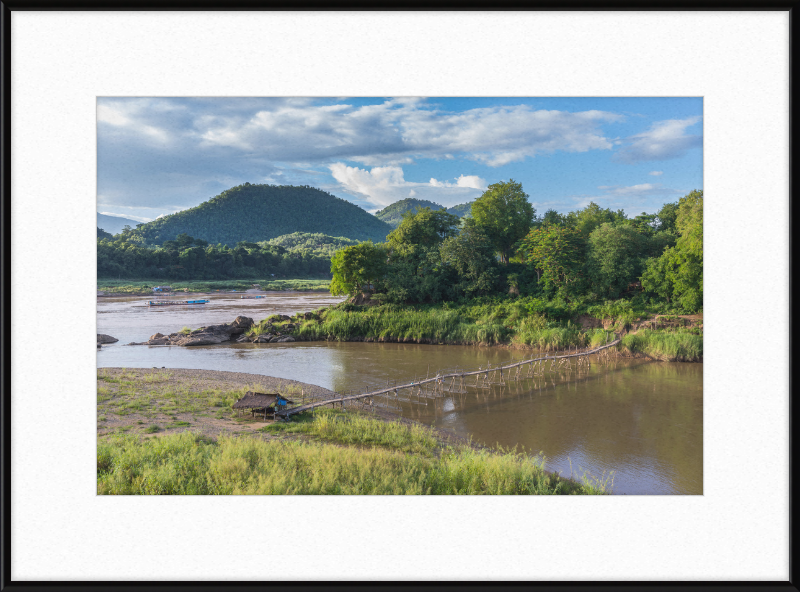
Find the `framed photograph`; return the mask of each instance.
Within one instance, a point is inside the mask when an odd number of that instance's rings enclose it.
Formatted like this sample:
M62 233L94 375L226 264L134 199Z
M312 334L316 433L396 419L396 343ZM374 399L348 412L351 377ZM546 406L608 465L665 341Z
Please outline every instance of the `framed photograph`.
M250 581L789 582L789 335L787 323L767 319L789 311L790 11L536 12L4 11L4 55L5 205L11 336L4 406L5 515L6 583L46 581ZM263 561L279 540L281 560Z

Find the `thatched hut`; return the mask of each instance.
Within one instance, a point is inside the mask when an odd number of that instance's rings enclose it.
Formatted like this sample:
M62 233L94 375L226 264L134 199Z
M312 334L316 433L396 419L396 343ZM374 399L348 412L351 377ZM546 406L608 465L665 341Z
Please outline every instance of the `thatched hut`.
M232 405L233 409L242 410L250 410L254 417L256 413L263 414L265 420L268 414L273 416L277 407L284 407L290 404L294 404L294 402L289 400L277 393L260 393L249 391Z

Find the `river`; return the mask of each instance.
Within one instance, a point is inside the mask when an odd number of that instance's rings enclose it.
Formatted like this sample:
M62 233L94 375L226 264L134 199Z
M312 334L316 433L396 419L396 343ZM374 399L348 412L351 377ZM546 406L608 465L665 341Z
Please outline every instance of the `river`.
M548 468L566 475L588 473L597 477L612 471L615 494L703 494L703 426L702 363L669 363L619 358L607 364L594 364L588 370L553 373L544 378L511 381L485 389L470 388L441 398L407 397L386 401L397 413L429 425L450 430L484 444L544 453ZM147 308L147 297L98 297L97 332L111 335L121 340L97 351L98 367L155 367L223 370L268 375L311 383L339 392L359 392L385 386L387 381L403 383L432 371L471 370L530 357L531 352L499 347L451 346L346 342L303 342L276 344L232 344L200 347L128 346L122 344L149 339L149 335L232 321L239 314L259 320L275 313L290 314L336 303L342 299L319 293L267 293L264 299L241 299L239 294L212 295L208 305Z

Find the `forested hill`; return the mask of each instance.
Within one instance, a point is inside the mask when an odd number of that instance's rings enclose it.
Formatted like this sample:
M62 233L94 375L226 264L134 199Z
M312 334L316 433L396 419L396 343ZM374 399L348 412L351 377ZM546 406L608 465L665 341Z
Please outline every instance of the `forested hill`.
M297 232L318 233L358 240L384 241L392 227L355 205L321 190L307 186L281 186L246 183L227 190L215 197L193 208L149 222L137 228L133 233L142 236L148 244L161 244L167 240L173 240L182 233L201 238L212 244L220 243L231 246L241 241L258 242Z
M471 208L473 202L468 202L468 203L456 205L447 209L448 213L462 217L471 215Z
M140 222L130 219L114 216L105 215L98 212L97 215L97 227L113 235L119 234L126 225L130 226L131 228L135 228Z
M426 207L435 210L445 209L443 206L430 201L407 198L396 202L379 211L374 214L377 218L385 222L395 228L399 225L405 212L410 211L415 214L418 210Z

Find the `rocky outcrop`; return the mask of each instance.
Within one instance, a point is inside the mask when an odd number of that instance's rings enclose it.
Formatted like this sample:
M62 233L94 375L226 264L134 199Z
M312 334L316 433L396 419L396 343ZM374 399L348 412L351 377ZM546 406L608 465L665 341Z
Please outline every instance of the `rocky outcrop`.
M97 343L100 344L106 344L118 342L118 339L106 334L97 334Z
M229 341L237 336L242 335L250 329L254 323L252 318L239 316L231 323L205 327L186 333L173 333L169 335L158 333L152 335L148 341L139 343L131 343L128 345L167 345L190 346L213 345Z

